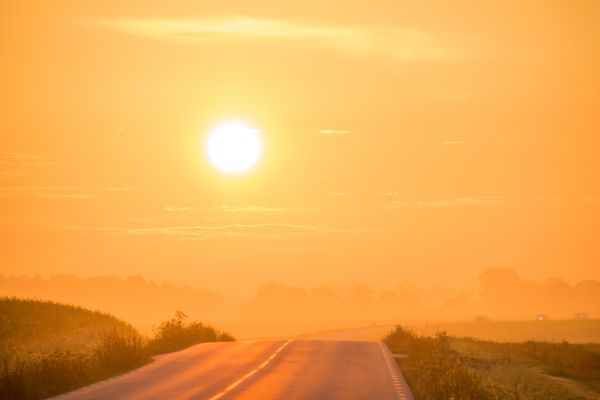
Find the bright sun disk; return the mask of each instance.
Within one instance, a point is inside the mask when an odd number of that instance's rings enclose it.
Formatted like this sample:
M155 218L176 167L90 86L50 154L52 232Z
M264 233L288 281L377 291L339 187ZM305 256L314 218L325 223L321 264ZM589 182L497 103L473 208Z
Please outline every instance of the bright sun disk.
M206 152L211 163L217 168L222 171L230 173L239 173L247 170L256 164L260 157L262 148L258 130L241 123L235 122L231 122L220 125L211 132L206 143Z

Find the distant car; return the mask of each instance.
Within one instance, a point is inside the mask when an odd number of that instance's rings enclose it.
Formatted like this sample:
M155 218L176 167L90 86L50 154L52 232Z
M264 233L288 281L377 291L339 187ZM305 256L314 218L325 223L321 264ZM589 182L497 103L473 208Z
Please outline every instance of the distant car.
M589 318L588 317L587 313L583 312L577 312L575 315L575 319L581 320L585 320Z
M538 314L535 316L535 320L539 321L543 321L548 320L548 316L545 314Z

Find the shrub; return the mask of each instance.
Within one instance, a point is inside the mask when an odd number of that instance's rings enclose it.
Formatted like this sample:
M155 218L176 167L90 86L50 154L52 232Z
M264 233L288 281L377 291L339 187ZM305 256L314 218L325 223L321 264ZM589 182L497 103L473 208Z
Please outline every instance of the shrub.
M153 354L176 351L199 343L221 341L231 341L235 340L229 333L218 331L214 328L196 321L191 322L187 322L187 315L178 310L173 318L160 324L155 333L155 337L148 343L148 347Z
M433 337L419 336L408 330L398 327L384 339L392 352L407 354L406 358L401 359L400 364L408 382L416 398L420 400L446 400L450 399L473 400L483 400L508 399L513 397L507 393L502 393L500 389L483 382L474 370L450 348L449 339L445 332L441 332Z

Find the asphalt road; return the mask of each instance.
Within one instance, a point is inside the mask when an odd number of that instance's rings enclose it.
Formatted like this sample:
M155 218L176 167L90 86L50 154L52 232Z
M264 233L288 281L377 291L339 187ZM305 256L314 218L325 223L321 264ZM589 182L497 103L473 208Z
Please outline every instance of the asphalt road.
M410 392L387 347L379 342L369 341L315 340L280 340L200 344L182 351L157 357L153 363L120 376L53 398L63 400L112 400L125 399L129 400L240 399L265 400L273 399L334 400L366 399L371 400L412 399Z

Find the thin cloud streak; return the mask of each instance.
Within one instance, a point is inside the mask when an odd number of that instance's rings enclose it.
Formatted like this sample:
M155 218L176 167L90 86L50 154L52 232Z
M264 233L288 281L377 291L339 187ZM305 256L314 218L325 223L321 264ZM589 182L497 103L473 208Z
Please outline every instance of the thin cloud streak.
M349 27L305 24L282 20L263 19L245 16L234 16L229 18L198 20L172 19L123 19L84 21L83 25L96 28L106 29L145 38L182 44L195 45L210 42L235 39L258 40L289 40L304 41L308 44L329 48L340 52L383 56L399 62L430 60L446 60L457 57L457 51L439 43L437 39L427 33L412 29L401 29L396 27L378 28Z
M338 130L328 129L324 129L319 132L319 133L325 135L346 135L351 133L351 131L349 130Z
M89 187L67 186L14 186L10 187L0 187L0 198L29 198L52 199L76 199L85 200L95 197L98 193L109 192L120 192L131 191L131 188L123 187Z
M267 213L270 212L282 212L289 210L285 208L279 208L260 206L251 205L239 207L233 206L224 205L219 208L223 211L228 212L254 212L258 213L263 212Z
M466 197L447 200L419 201L401 201L393 202L391 208L450 208L466 206L574 206L600 204L600 198L587 196L486 196L476 196L472 197Z
M168 212L181 212L188 211L192 210L192 207L175 207L167 206L163 208L165 209L164 210Z
M4 161L7 160L37 160L42 159L42 156L38 155L24 153L8 152L0 152L0 160Z
M465 144L468 142L462 141L454 140L456 141L446 141L441 143L444 145L458 145Z
M587 205L600 203L600 198L587 196L515 196L511 197L491 196L481 196L477 197L467 197L456 200L464 204L485 205L523 206L536 205Z
M58 164L55 162L44 160L43 156L35 154L12 152L0 152L0 165L23 166L27 166L31 165L36 166L50 166Z
M353 233L384 232L380 230L362 230L334 229L308 225L303 225L279 223L267 223L263 224L232 224L216 226L197 225L183 226L166 226L146 228L138 228L118 229L114 231L115 234L128 236L165 237L169 237L179 239L189 239L204 240L216 238L273 238L285 236L302 236L316 234Z

